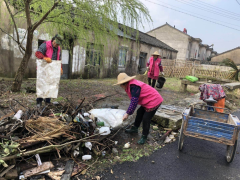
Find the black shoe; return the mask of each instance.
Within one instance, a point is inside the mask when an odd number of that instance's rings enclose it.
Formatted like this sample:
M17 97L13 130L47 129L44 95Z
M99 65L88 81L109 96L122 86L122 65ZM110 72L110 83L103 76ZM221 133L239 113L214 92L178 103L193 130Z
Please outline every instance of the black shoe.
M125 129L125 132L128 133L138 133L138 127L133 126L129 129Z
M142 135L141 139L136 143L141 144L145 144L146 140L147 140L147 136L143 135Z

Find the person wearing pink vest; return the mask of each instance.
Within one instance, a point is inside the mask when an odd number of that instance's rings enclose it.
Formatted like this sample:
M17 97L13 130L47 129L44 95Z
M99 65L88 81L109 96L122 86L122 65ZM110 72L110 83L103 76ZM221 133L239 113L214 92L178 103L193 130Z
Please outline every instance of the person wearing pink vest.
M120 73L117 78L118 82L118 83L114 85L119 85L125 90L131 101L131 102L128 109L124 115L123 117L123 121L127 119L129 115L133 114L137 106L137 105L141 105L139 109L138 108L137 113L134 124L130 129L128 129L124 130L128 133L138 133L138 129L142 121L143 126L143 130L141 139L138 142L138 144L143 144L146 142L150 127L151 120L160 106L163 101L163 99L156 89L140 81L134 79L136 76L129 77L126 73Z
M61 60L61 50L60 46L63 40L63 37L61 35L57 34L51 39L53 40L47 41L41 44L35 54L35 55L38 59L42 59L46 61L47 63L51 63L53 59L54 60ZM37 98L37 105L39 108L42 104L43 98ZM51 100L50 98L46 98L45 101L45 103L49 104ZM61 75L63 74L63 70L61 67Z
M155 87L156 81L158 79L159 75L159 70L164 76L163 69L161 63L160 55L156 50L156 53L155 51L153 55L152 53L152 58L151 56L147 64L148 74L148 82L150 86Z

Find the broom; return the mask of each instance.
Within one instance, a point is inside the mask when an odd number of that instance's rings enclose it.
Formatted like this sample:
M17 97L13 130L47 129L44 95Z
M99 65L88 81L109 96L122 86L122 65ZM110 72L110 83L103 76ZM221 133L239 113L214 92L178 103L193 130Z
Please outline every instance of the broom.
M135 79L136 79L145 83L148 83L148 74L147 76L148 69L147 69L144 74L138 74Z

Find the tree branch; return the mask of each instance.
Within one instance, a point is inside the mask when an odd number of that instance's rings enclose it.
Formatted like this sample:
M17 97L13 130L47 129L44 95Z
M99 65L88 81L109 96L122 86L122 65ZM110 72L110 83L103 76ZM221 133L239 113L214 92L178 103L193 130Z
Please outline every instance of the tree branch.
M31 26L32 26L30 12L30 4L29 6L30 0L26 0L25 3L25 10L27 21L28 28L27 29Z
M7 7L9 13L14 24L15 32L16 30L17 40L18 42L16 43L20 44L19 39L19 35L17 26L13 15L10 9L9 5L6 0L4 0L5 3Z
M57 0L59 1L56 1L50 10L46 12L46 14L37 22L33 25L33 31L45 20L50 13L50 12L54 10L57 5L61 0Z
M4 33L6 34L14 40L19 46L20 48L21 46L21 49L25 51L26 49L20 44L22 43L18 43L20 42L15 39L15 38L5 31L0 27L0 30Z

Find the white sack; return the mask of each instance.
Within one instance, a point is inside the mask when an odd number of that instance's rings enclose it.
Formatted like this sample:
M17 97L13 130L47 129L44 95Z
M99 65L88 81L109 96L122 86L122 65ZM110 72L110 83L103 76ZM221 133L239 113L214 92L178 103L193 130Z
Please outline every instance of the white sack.
M36 60L37 70L37 81L36 85L37 97L40 98L57 98L58 94L59 84L61 73L61 61L53 60L52 63L47 63L46 61L39 59Z
M131 117L130 116L127 120L123 121L123 116L126 112L125 110L117 109L112 109L105 108L101 109L93 109L89 112L91 113L91 117L97 117L97 118L99 122L104 122L104 126L106 127L110 127L114 129L118 129L122 127L127 125L131 119Z

